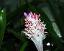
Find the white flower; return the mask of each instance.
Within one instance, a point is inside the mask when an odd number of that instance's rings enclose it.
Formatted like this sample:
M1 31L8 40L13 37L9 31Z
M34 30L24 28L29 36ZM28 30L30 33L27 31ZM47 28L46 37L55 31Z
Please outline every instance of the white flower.
M44 23L42 22L41 21L39 17L40 17L40 14L38 15L35 13L30 12L28 15L25 11L24 14L25 18L26 16L25 21L25 25L26 27L24 32L26 36L27 34L28 38L29 38L33 41L35 38L38 42L41 38L41 40L45 39L46 35L45 36L45 31L44 31L46 28Z
M46 26L45 28L46 24L44 24L44 20L42 23L41 21L39 17L40 17L40 13L38 16L36 13L29 12L31 13L28 14L24 12L25 20L25 28L26 26L25 31L22 32L24 32L27 37L28 35L28 39L32 40L34 43L38 51L43 51L43 47L42 40L44 40L46 38L46 34L44 34L48 32L45 32Z

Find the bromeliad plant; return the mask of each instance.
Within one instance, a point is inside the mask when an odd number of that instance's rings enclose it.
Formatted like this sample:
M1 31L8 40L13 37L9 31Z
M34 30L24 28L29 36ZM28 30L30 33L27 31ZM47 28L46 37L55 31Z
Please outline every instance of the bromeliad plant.
M46 26L45 28L46 24L44 24L44 21L42 22L41 23L40 14L38 15L35 13L30 12L28 15L25 11L24 13L25 19L25 28L26 26L25 31L22 32L24 32L27 37L28 35L28 39L32 40L34 43L38 51L43 51L43 41L46 37L46 34L44 34L48 32L45 32Z

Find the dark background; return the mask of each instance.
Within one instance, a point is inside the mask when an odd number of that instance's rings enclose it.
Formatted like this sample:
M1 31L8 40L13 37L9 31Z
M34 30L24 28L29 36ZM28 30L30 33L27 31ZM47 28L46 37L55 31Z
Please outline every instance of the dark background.
M64 0L0 0L0 7L2 11L3 7L6 11L6 20L5 18L6 22L5 30L3 36L0 36L4 39L1 39L1 43L2 42L0 46L1 46L0 51L37 51L37 50L32 41L26 38L26 36L22 33L20 32L23 31L25 27L24 26L24 19L23 12L25 11L29 11L30 10L34 12L38 12L44 15L41 16L44 18L41 18L42 20L45 19L44 20L47 24L47 28L49 29L45 30L49 32L48 34L50 35L47 35L46 39L44 41L44 51L48 50L49 51L63 51L64 45L63 47L64 43ZM52 14L53 18L55 19L55 23L57 24L59 29L62 36L63 37L58 37L52 28L51 23L52 25L52 23L47 16L47 14L43 12L43 9L41 9L45 7L50 9L49 10ZM49 42L52 44L53 44L53 46L51 45L49 46L45 45Z

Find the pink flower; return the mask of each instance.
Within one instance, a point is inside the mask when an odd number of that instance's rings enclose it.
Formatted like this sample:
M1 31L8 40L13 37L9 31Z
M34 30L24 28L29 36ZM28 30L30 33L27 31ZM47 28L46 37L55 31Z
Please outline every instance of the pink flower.
M25 27L26 27L24 32L26 36L27 34L28 38L32 40L33 42L34 40L34 39L38 41L45 39L46 35L44 34L48 32L45 32L46 26L45 28L46 24L45 26L44 22L41 22L40 15L41 14L38 15L35 13L30 12L28 15L25 11L24 13L25 19Z

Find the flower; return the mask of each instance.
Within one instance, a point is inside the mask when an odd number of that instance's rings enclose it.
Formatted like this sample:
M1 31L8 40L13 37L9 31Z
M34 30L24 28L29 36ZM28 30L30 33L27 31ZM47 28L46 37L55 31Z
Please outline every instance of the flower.
M30 12L28 15L25 11L24 13L25 19L25 27L26 27L24 32L26 36L29 36L27 37L33 41L33 42L36 41L41 41L46 38L46 34L44 34L48 32L45 32L46 26L45 28L46 24L44 24L44 21L42 22L41 23L40 14L38 15L35 13Z

